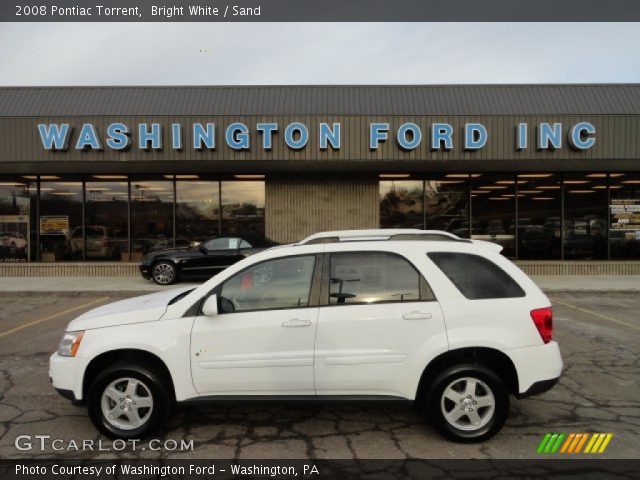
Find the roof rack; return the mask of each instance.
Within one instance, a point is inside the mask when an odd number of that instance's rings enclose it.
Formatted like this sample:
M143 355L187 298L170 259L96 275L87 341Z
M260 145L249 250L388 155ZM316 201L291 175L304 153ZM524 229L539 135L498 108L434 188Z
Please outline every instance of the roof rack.
M297 243L297 245L305 245L323 243L334 243L352 241L373 241L396 240L444 241L469 242L471 240L463 239L446 231L434 230L406 229L366 229L364 230L349 230L321 232L310 236Z

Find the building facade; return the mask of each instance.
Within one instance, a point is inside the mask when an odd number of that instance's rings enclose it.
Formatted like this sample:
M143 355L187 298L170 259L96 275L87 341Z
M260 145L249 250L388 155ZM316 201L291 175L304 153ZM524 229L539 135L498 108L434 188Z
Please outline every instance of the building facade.
M505 255L516 260L640 260L640 85L336 86L0 88L0 258L5 262L135 261L152 248L186 245L220 234L259 234L280 242L293 242L320 230L400 227L447 230L458 235L501 243Z

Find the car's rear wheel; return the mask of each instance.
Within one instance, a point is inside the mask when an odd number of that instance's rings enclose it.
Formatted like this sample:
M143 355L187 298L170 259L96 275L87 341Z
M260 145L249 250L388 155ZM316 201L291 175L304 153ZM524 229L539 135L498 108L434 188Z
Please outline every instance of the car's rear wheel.
M447 368L436 377L429 390L427 397L428 412L434 425L445 437L458 442L480 442L486 440L496 434L503 426L508 415L510 405L508 392L502 380L492 370L480 365L466 364Z
M152 277L155 282L160 285L169 285L175 283L177 279L177 270L175 266L172 262L165 261L162 261L155 263L152 269Z
M171 401L162 380L162 375L152 370L132 364L116 364L109 367L98 375L90 387L87 398L89 415L96 428L109 437L128 439L145 437L156 431L164 424L170 409Z

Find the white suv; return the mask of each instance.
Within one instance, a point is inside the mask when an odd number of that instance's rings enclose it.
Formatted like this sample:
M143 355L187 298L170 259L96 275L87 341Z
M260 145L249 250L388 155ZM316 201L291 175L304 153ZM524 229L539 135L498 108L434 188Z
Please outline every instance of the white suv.
M458 441L481 441L495 434L503 425L509 412L509 393L519 397L543 392L555 385L563 366L557 342L552 341L552 313L549 300L523 272L499 253L501 247L487 242L462 239L446 232L411 230L360 230L316 234L296 244L271 248L238 262L198 287L187 287L120 301L91 310L71 322L49 366L53 386L65 397L88 406L89 415L98 429L111 437L134 438L148 435L162 426L173 404L200 400L259 399L393 399L414 401L429 414L435 427L448 438Z

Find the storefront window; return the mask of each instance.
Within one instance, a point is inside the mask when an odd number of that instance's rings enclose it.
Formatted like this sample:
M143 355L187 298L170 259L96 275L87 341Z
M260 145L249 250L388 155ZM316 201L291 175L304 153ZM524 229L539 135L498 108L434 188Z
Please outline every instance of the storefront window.
M611 173L609 177L610 199L609 211L610 215L610 251L611 259L618 260L625 259L640 260L640 175L634 174Z
M35 197L36 183L35 178L24 177L12 178L0 177L0 262L11 262L28 261L32 259L33 241L35 237L31 220L32 204Z
M128 219L128 204L129 198L127 176L117 180L100 180L100 176L87 177L85 185L85 226L84 230L85 236L85 260L129 261Z
M173 229L173 211L174 205L173 176L167 174L166 178L131 178L131 226L132 260L137 261L145 254L158 249L174 246Z
M464 238L469 238L469 203L468 176L461 174L450 174L437 179L430 179L425 181L425 229L447 231Z
M40 215L38 222L40 237L40 259L45 262L80 260L84 259L83 203L83 185L80 177L40 177Z
M222 181L221 186L222 208L222 234L251 235L263 237L265 233L265 181Z
M219 234L220 226L219 222L220 210L219 206L220 200L219 196L220 182L196 180L192 181L185 181L177 180L176 185L176 246L187 246L195 242L203 242Z
M515 255L515 190L516 180L515 175L479 174L471 178L472 227L471 238L494 242L503 246L502 254L512 259Z
M395 180L393 181L380 181L379 187L380 203L380 222L381 228L415 228L422 229L424 226L424 213L423 192L424 182L421 180Z
M561 213L562 203L561 176L549 173L524 173L518 175L518 259L561 259Z
M607 258L606 238L607 234L607 181L606 174L600 173L590 174L565 174L564 179L564 205L565 213L564 236L564 259L603 259Z

